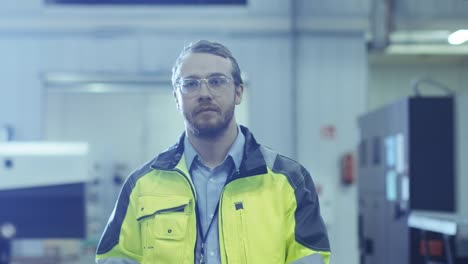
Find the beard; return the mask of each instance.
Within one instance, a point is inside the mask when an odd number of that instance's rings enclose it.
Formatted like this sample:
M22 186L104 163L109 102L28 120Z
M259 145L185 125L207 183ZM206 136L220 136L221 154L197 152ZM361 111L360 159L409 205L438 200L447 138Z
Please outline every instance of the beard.
M188 129L194 136L207 139L211 138L215 138L221 136L228 128L233 118L234 114L235 105L233 104L228 107L226 111L224 112L218 107L211 105L202 105L194 110L192 113L184 113L185 121ZM214 117L209 117L208 120L201 116L206 109L209 109L215 112L216 116ZM214 120L209 120L210 119L216 119Z

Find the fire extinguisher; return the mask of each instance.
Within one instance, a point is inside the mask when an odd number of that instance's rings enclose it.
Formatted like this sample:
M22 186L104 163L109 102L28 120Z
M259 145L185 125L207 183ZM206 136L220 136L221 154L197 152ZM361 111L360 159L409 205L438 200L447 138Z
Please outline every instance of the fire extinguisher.
M354 165L354 156L352 153L348 152L343 155L341 159L341 182L346 185L351 185L354 181Z

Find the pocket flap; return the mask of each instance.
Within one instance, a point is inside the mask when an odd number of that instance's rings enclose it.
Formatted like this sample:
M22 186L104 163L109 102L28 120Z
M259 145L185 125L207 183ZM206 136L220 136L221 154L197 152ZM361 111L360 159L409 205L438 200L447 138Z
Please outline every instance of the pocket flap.
M178 196L141 196L138 198L137 219L138 221L151 216L162 213L169 212L187 212L191 199L190 197Z

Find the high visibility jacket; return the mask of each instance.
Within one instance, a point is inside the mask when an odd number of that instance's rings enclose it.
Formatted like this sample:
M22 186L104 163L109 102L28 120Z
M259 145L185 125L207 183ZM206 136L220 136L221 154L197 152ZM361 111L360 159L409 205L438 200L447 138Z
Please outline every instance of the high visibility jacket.
M241 127L246 139L243 160L238 171L228 179L221 194L219 208L218 223L221 263L240 264L246 263L263 264L288 263L315 254L320 255L324 263L329 264L330 248L326 229L320 214L318 198L310 175L300 164L257 143L247 128ZM142 263L146 264L159 263L194 264L197 235L197 199L195 189L185 162L182 136L179 143L164 152L128 177L121 191L117 203L98 246L96 259L97 263Z

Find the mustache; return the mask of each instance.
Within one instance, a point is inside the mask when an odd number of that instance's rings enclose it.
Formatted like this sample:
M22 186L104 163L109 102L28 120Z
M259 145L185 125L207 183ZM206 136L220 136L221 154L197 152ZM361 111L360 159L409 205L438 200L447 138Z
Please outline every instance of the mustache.
M195 107L194 113L197 114L201 112L211 110L209 111L214 111L219 112L220 110L218 106L211 104L204 104L206 105L201 105L196 108Z

